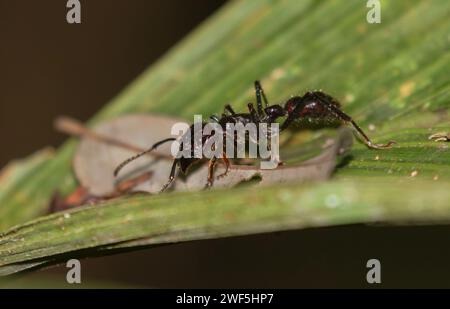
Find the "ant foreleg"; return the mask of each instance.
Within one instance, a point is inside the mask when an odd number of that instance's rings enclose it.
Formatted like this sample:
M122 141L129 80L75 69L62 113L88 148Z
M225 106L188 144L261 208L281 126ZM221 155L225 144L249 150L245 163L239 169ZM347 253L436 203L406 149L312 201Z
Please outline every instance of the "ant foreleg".
M218 158L214 157L210 159L208 163L208 172L207 183L205 187L205 189L207 189L211 187L213 183L214 177L214 169L217 159Z
M223 178L223 177L227 176L227 175L229 171L230 166L230 162L228 158L227 157L225 152L223 152L223 157L221 158L222 160L225 164L226 169L225 172L217 176L217 179Z
M169 179L165 185L164 185L160 191L160 193L164 192L172 183L175 180L176 176L177 168L179 160L180 159L175 159L172 165L171 172L169 178Z

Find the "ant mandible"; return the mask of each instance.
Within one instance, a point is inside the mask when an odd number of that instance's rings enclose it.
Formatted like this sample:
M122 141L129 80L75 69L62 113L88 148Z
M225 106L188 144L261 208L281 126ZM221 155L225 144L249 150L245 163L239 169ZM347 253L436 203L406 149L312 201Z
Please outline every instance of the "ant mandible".
M353 119L341 110L339 102L331 96L321 91L308 92L301 96L296 96L292 97L285 102L284 107L277 104L269 105L267 98L259 81L255 81L254 85L256 98L257 108L255 109L252 103L248 104L249 113L236 113L228 103L225 107L224 112L220 118L214 115L210 117L211 121L218 123L225 131L227 123L241 124L245 125L249 123L259 124L262 123L271 124L281 117L287 116L280 128L280 132L286 129L297 119L328 119L350 124L360 136L367 147L374 149L384 149L389 148L396 142L390 141L386 144L374 144ZM189 130L185 134L191 134L191 156L187 158L180 156L174 159L169 178L166 184L162 187L161 192L165 191L172 183L175 179L177 174L177 170L181 170L182 174L187 174L188 168L204 158L195 158L194 154L195 150L199 145L194 142L194 125L191 125ZM167 142L176 140L176 138L167 138L156 143L149 149L130 158L121 163L114 171L114 176L117 176L120 171L124 166L138 158L154 150L159 146ZM208 179L206 187L210 187L213 183L214 167L217 161L218 157L209 158L208 169ZM223 154L221 158L226 167L226 171L217 178L226 176L229 170L230 163L223 148ZM203 135L201 143L202 147L207 142L211 135ZM183 144L180 144L179 152L183 152ZM202 123L202 130L206 124Z

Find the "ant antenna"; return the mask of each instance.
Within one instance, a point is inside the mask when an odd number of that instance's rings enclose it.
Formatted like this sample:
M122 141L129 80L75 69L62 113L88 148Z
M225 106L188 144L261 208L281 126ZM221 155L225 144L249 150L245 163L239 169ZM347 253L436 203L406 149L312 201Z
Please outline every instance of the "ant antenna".
M175 138L167 138L156 143L150 148L134 156L127 159L117 166L117 167L114 171L114 176L117 177L117 176L123 167L127 165L129 163L148 153L152 151L162 144L163 144L170 141L174 141L177 139Z

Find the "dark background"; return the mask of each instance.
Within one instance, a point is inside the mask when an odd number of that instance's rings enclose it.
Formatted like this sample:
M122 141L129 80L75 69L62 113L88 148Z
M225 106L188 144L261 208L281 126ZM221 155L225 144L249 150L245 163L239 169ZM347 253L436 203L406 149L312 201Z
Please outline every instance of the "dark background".
M47 145L58 145L67 137L53 130L52 123L56 116L63 114L72 116L83 121L88 119L145 69L225 2L224 0L133 0L129 1L109 0L81 1L81 24L67 24L66 19L66 0L47 0L43 1L21 0L0 0L0 139L2 143L0 155L0 167L5 165L11 159L25 156Z
M66 114L84 121L88 119L140 73L197 25L225 2L221 0L160 1L138 0L127 1L109 0L82 1L82 25L68 25L65 19L66 13L65 0L30 1L14 1L0 0L0 136L1 142L0 167L11 159L25 156L47 145L59 145L66 137L52 130L52 122L56 115ZM366 261L374 257L382 262L382 287L450 287L450 281L447 277L450 252L446 236L450 231L450 227L391 227L345 226L341 227L277 233L161 246L135 252L82 260L82 287L94 286L99 282L110 282L133 286L158 287L373 287L366 283ZM69 286L65 281L66 268L62 265L14 278L9 281L17 286L29 286L28 280L34 281L33 286L41 286L51 278L50 286Z

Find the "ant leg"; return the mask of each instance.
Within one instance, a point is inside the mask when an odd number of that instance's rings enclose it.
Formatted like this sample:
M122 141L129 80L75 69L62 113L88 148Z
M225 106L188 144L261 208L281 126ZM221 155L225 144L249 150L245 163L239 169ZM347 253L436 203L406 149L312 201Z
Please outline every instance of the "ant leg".
M317 95L314 96L340 119L346 123L350 123L353 127L358 133L365 145L372 149L382 149L391 148L395 141L390 141L385 144L377 144L373 143L370 139L364 132L356 123L352 118L341 110L336 105L326 101L322 98Z
M213 183L214 177L214 169L216 162L217 158L215 157L214 157L210 159L208 163L208 174L207 183L205 187L205 189L207 189L211 187Z
M176 177L177 167L179 160L180 159L175 159L172 166L171 171L169 178L169 179L165 185L164 185L160 191L160 193L164 192L172 183L175 179Z
M258 123L260 118L254 107L252 103L248 103L248 107L250 114L251 117L253 122L256 123Z
M227 176L227 175L229 171L230 166L230 162L228 158L227 157L225 152L223 152L223 157L221 158L222 160L225 164L226 168L225 172L217 176L217 179L223 178L223 177Z
M382 149L391 148L394 143L395 145L395 141L389 141L388 143L384 144L374 144L369 138L357 124L352 120L346 122L349 122L354 127L362 138L364 143L370 148L375 149Z
M235 115L236 114L234 110L233 109L230 104L226 104L224 108L224 112L228 112L232 115Z
M265 106L266 108L268 105L268 101L266 96L264 92L260 82L258 80L254 82L254 83L256 98L257 103L258 113L260 117L264 116L264 113L262 105L262 99L264 100Z

